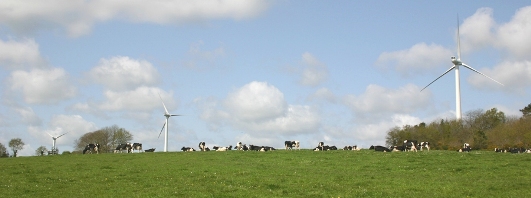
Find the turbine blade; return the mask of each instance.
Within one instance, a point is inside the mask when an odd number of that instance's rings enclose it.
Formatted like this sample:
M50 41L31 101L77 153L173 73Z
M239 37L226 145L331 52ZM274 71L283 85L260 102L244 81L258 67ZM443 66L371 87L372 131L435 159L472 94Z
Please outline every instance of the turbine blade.
M184 116L182 115L178 115L172 114L169 116Z
M165 115L169 114L169 113L160 95L160 92L159 94L159 98L160 98L162 103L165 110Z
M422 89L421 88L421 92L425 89L430 85L443 76L455 68L456 67L455 65L453 66L441 75L426 86Z
M53 136L47 132L47 134L53 138Z
M463 66L473 71L486 77L499 84L503 86L504 86L503 84L486 75L482 73L467 65L463 63L462 62L462 66Z
M457 16L457 34L458 50L458 59L460 60L461 51L460 50L460 38L459 23L459 16Z
M58 138L68 133L69 132L65 133L57 137Z
M158 138L160 138L160 136L166 124L167 123L164 123L162 128L159 134Z

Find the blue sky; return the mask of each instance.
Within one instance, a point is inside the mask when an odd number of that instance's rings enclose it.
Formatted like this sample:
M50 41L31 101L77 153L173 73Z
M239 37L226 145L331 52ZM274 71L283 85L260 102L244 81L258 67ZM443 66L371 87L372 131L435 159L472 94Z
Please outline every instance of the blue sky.
M422 88L452 66L450 56L456 56L457 15L459 15L462 61L505 85L501 86L474 72L461 67L461 91L463 115L472 110L497 108L511 116L520 116L519 110L529 104L531 65L531 8L526 1L413 1L409 2L393 1L266 1L254 0L228 1L73 1L69 0L33 1L0 1L0 143L7 145L10 139L19 137L27 144L19 155L32 155L41 144L51 149L52 139L48 134L57 135L70 132L56 141L59 150L72 150L74 141L86 133L108 126L119 125L134 134L134 142L142 142L145 148L163 149L164 137L157 138L165 119L159 93L171 113L186 115L170 118L169 151L177 151L183 146L196 147L199 141L205 141L208 147L234 145L239 141L249 144L283 147L284 140L300 140L302 148L313 148L321 141L335 146L356 145L366 148L373 144L384 144L387 131L392 127L455 118L455 72L449 73L421 92Z

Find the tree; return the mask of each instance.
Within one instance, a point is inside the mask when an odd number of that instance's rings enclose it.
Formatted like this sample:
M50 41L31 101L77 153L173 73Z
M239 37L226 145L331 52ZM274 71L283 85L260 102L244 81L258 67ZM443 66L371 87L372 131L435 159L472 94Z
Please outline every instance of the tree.
M82 150L89 144L99 144L100 146L99 150L104 153L109 152L114 149L117 145L129 142L133 139L133 135L128 131L123 128L118 127L117 125L114 125L110 127L105 127L96 131L90 132L85 134L81 137L75 141L75 148L78 152Z
M7 150L5 146L1 143L0 144L0 157L8 157Z
M529 105L519 110L522 112L523 116L523 117L527 117L531 115L531 104L529 104Z
M37 148L35 152L35 155L38 156L45 156L43 155L47 154L48 151L46 147L45 146L41 146Z
M13 153L13 157L17 157L17 152L20 150L22 150L25 144L20 138L13 138L15 139L11 139L9 143L9 147L12 149Z

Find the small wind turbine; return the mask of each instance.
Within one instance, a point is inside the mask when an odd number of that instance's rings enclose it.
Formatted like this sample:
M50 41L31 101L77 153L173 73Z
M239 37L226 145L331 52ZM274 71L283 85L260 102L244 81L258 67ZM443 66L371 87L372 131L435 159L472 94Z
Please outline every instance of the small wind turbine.
M460 87L459 66L464 66L464 67L469 69L490 79L495 82L503 86L503 84L480 72L462 62L460 58L461 53L460 52L460 46L459 25L459 17L457 20L457 47L458 55L457 59L453 56L452 55L451 60L453 64L453 66L444 73L437 78L426 86L421 91L425 89L434 82L455 68L456 95L456 117L458 120L461 119L461 106Z
M56 143L56 140L62 136L68 133L69 132L65 133L59 136L55 137L48 133L48 135L49 135L51 136L53 140L52 153L55 154L57 153L55 153L56 151L56 145L55 147Z
M164 152L167 152L168 138L168 129L169 125L168 120L171 116L180 116L182 115L178 115L170 114L167 109L159 93L159 98L160 98L162 103L165 110L165 114L164 115L166 118L165 124L163 126L161 130L161 134L162 132L162 130L165 129L165 139L164 148ZM159 136L160 138L160 134L159 132Z

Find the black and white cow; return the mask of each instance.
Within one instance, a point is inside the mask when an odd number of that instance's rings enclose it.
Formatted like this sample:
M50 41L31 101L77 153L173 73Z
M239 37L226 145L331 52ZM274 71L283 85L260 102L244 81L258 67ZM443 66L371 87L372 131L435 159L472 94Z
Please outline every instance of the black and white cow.
M201 152L202 151L207 151L205 150L206 146L205 148L205 142L200 142L198 146Z
M494 151L497 152L506 153L507 151L507 149L495 148Z
M132 147L132 151L133 153L136 149L139 153L144 151L142 149L142 144L140 143L133 143Z
M463 148L459 149L458 152L470 152L471 150L470 145L468 143L464 143Z
M404 140L403 147L405 152L406 151L413 151L417 152L417 147L416 149L417 141L418 140Z
M326 145L319 147L319 146L315 148L314 147L314 151L325 151L334 150L338 150L336 146L331 146Z
M184 152L191 152L195 151L195 149L191 147L183 147L180 149Z
M124 144L119 144L116 148L114 152L115 153L121 153L125 150L128 152L126 153L130 153L132 148L132 145L130 143L126 143Z
M83 150L83 154L86 154L87 152L91 154L94 152L97 152L95 153L99 154L99 149L100 145L98 144L91 144L93 143L86 145L85 149Z
M357 147L357 145L353 145L355 146L346 146L342 149L345 150L354 150L359 151L360 149L361 148Z
M249 147L245 144L243 144L242 149L244 151L248 151L249 149Z
M235 145L235 150L243 150L243 147L242 142L237 142L236 147Z
M420 151L423 151L423 148L426 148L429 152L430 148L429 142L422 142L418 144L418 146L420 149Z
M369 149L371 150L383 152L391 152L391 151L390 149L383 146L375 146L371 145L371 147Z
M285 141L285 148L286 150L291 149L289 150L293 149L294 146L296 150L297 148L299 151L300 147L300 142L298 141Z
M213 149L217 151L224 151L231 150L232 149L232 145L228 146L230 147L222 147L214 146Z

